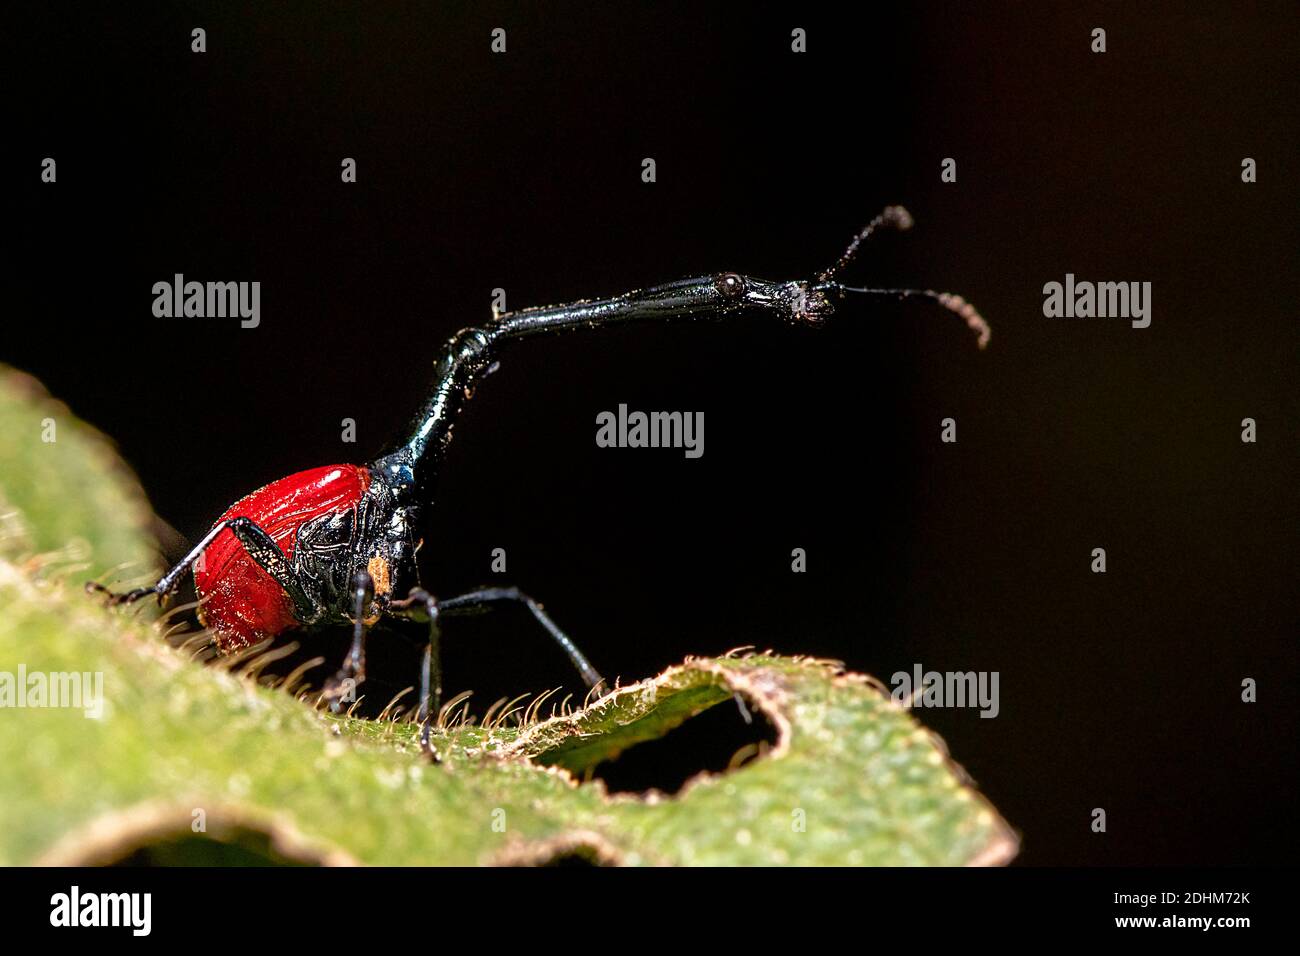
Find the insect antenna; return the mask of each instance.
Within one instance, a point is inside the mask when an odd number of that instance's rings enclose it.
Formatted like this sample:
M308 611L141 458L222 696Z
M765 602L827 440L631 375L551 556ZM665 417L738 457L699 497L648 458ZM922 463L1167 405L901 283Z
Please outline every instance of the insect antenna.
M900 298L922 297L930 299L962 318L970 329L978 334L977 345L982 349L986 347L991 337L991 328L974 306L959 295L925 289L891 288L869 288L845 286L839 283L826 283L828 287L843 293L852 293L876 296L892 296Z
M847 286L835 280L836 276L854 259L861 245L879 229L885 227L906 231L914 225L914 219L903 206L888 206L874 218L854 237L836 263L819 274L817 281L821 288L841 293L851 293L874 296L891 296L901 298L921 297L930 299L962 318L970 329L976 333L979 348L985 348L991 337L991 330L987 322L972 305L959 295L926 289L894 288L885 289Z
M819 274L817 282L831 282L855 257L861 244L865 241L879 228L888 227L903 231L909 230L915 224L911 215L903 206L888 206L874 218L854 237L836 263Z

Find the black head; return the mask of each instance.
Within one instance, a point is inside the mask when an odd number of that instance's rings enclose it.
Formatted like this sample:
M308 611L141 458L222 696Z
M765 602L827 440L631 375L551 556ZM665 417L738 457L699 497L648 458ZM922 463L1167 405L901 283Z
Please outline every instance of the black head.
M799 323L820 324L834 313L834 305L827 293L829 287L820 287L804 281L788 281L780 282L761 279L732 272L723 272L714 277L713 284L718 293L735 308L756 308L778 313L788 320Z

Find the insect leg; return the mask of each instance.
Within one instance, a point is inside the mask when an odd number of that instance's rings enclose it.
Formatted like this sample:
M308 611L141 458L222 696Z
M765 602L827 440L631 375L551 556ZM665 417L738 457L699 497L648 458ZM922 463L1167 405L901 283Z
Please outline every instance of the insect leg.
M483 588L451 598L437 601L439 609L444 612L464 608L479 606L496 602L511 601L523 604L566 654L590 689L603 684L603 679L574 643L555 623L536 601L515 587L501 588Z
M280 585L293 601L300 619L311 620L318 612L318 602L306 592L285 555L269 534L249 518L243 516L218 522L180 562L164 574L154 585L125 592L114 592L97 582L88 582L85 589L90 593L107 594L109 606L133 603L150 595L156 595L160 603L165 596L175 591L183 578L222 531L228 529L234 534L254 561Z
M85 590L89 593L99 593L107 596L109 606L133 603L150 595L157 595L160 604L163 597L175 590L183 576L200 557L205 550L231 522L223 521L214 526L196 546L176 565L168 571L152 586L134 589L126 592L115 592L96 582L87 582Z
M334 678L328 681L323 691L324 698L330 702L331 710L336 713L341 710L341 705L365 678L365 642L368 626L366 611L374 597L373 581L366 571L358 571L353 578L353 639L348 653L340 670Z
M307 623L317 617L320 609L318 600L307 592L289 560L268 533L250 519L238 516L228 522L229 527L256 563L273 578L288 595L294 603L298 618Z
M427 616L429 627L429 636L422 660L420 703L417 718L420 725L420 744L422 752L434 762L440 762L440 756L431 741L431 730L440 713L442 690L440 659L440 634L438 624L439 602L425 590L417 587L412 589L405 600L391 602L389 608L391 612L413 619Z

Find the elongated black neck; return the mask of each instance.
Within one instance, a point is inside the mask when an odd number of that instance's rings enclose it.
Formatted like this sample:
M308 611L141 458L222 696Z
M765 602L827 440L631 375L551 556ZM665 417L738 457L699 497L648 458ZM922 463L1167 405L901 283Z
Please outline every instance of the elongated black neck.
M527 309L503 314L482 325L461 330L449 340L436 364L433 386L404 443L397 451L376 463L423 493L436 478L452 436L453 426L477 382L491 369L500 342L540 334L598 328L630 321L706 320L752 309L776 312L788 318L815 320L823 316L811 306L825 305L824 297L800 282L777 283L726 273L671 282L609 298Z
M479 379L485 375L494 360L493 352L496 341L502 336L494 326L488 326L460 330L449 340L435 366L434 380L423 406L411 426L409 437L397 453L409 467L417 488L423 491L435 480L452 437L453 426Z
M720 277L707 276L680 280L626 293L612 298L580 301L561 305L530 308L503 314L489 327L499 331L504 337L517 338L541 333L591 329L627 321L643 321L716 318L745 304L738 296L719 287Z

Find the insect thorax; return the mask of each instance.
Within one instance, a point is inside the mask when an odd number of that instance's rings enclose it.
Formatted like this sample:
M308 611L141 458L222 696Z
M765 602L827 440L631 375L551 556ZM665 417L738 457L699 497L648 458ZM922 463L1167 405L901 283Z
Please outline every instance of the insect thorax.
M402 502L384 482L374 481L355 507L319 516L303 524L297 534L294 562L302 582L319 604L323 616L315 624L349 621L354 610L353 582L358 571L368 572L374 589L375 605L367 611L367 617L377 616L394 596L401 597L417 582L415 555L416 508Z

